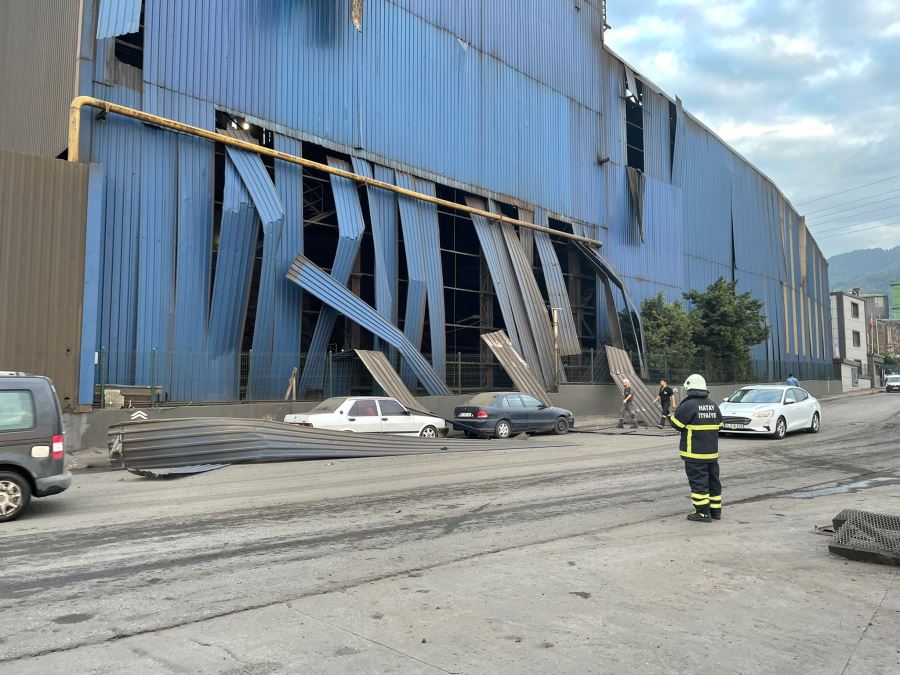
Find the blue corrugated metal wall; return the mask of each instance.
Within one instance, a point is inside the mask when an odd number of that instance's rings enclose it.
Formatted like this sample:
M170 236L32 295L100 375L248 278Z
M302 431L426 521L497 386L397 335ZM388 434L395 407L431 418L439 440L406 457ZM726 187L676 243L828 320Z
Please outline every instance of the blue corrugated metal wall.
M302 139L351 155L358 170L372 166L376 177L430 192L436 182L519 205L572 223L574 231L606 240L605 254L617 265L637 302L662 290L670 300L688 288L704 288L721 275L764 301L773 337L753 350L758 358L827 363L831 354L826 265L812 239L803 237L797 215L770 182L679 107L672 157L668 99L645 82L643 103L646 180L643 201L645 241L640 243L627 184L622 61L599 46L599 14L591 2L568 6L512 0L389 0L367 3L362 33L352 28L347 2L279 0L147 0L143 72L114 61L111 39L98 40L93 56L94 95L212 129L216 107L246 117L274 131L276 147L300 155ZM251 380L258 396L277 395L299 358L301 291L282 279L290 261L303 247L303 175L298 167L276 161L274 185L257 160L241 180L230 159L216 279L211 280L213 145L112 118L92 122L91 159L104 165L106 175L97 345L108 351L107 382L163 384L176 399L195 400L237 396L240 336L248 301L246 250L258 219L281 230L265 233ZM376 307L397 325L397 217L402 223L409 276L405 333L419 347L427 307L435 369L443 375L441 274L433 208L370 189L368 193L376 257ZM84 27L87 35L114 34L135 11L133 0L104 0L99 23ZM314 380L325 344L319 334L311 376ZM213 344L218 352L211 365L204 351ZM216 374L208 388L205 372Z

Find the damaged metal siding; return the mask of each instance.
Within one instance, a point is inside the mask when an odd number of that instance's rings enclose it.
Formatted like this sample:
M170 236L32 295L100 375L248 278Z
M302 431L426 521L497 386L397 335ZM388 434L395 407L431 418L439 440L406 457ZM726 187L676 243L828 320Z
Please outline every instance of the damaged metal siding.
M482 334L482 339L488 346L510 377L513 383L519 391L530 394L539 400L545 405L550 406L552 402L547 392L529 364L515 347L505 332L501 330L493 333Z
M96 35L97 39L110 38L121 35L137 32L139 25L143 0L98 0L99 4L97 31Z
M374 309L352 293L344 286L316 266L302 255L297 255L288 273L288 278L316 297L333 310L343 314L362 327L396 347L404 359L408 361L415 375L431 395L449 395L450 391L428 362L398 328L389 323Z
M414 410L420 407L415 397L405 385L402 379L387 359L383 353L379 352L356 349L356 353L379 386L384 390L387 395L394 398L406 407Z

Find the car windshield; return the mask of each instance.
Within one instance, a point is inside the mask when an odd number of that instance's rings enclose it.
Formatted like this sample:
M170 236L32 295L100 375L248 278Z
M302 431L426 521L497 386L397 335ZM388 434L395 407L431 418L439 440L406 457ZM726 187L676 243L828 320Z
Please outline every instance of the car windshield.
M493 393L481 393L471 398L467 403L469 405L487 405L492 404L495 400L499 394Z
M312 409L311 412L316 413L327 413L336 411L346 399L342 397L333 397L325 400L321 402Z
M886 382L886 384L889 384L893 385L900 384L900 375L896 375L898 376L891 376L887 377Z
M776 389L741 389L734 393L727 401L731 403L780 403L782 394L782 390Z

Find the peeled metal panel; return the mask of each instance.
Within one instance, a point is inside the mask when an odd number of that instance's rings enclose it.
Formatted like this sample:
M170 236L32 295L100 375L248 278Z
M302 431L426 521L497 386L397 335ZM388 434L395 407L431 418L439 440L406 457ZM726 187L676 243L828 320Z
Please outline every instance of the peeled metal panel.
M264 231L267 236L272 236L277 240L280 236L285 210L284 206L260 155L230 146L225 146L226 151L234 164L253 200L263 224ZM241 130L227 129L217 132L245 142L256 143L249 133Z
M304 251L303 169L297 165L275 160L275 183L285 208L285 216L277 261L274 291L274 315L275 325L272 364L272 373L276 383L287 381L293 368L299 366L302 320L302 289L286 280L285 276L295 255ZM280 134L275 134L275 149L293 155L302 156L302 147L300 141Z
M634 395L635 409L636 416L649 427L661 427L660 420L662 416L661 409L653 402L655 397L634 370L630 357L624 350L610 346L606 346L606 351L610 374L619 388L620 393L624 391L623 379L628 379Z
M430 331L430 346L432 366L442 379L446 379L446 334L445 301L438 215L436 205L422 201L417 201L418 218L422 239L426 276L427 306ZM416 178L413 183L415 191L432 196L436 195L434 183Z
M643 172L629 166L627 170L628 185L631 198L633 218L639 234L641 244L645 241L643 210L644 206L644 188L645 184Z
M287 277L315 296L332 309L344 315L362 327L396 347L403 358L409 362L415 375L431 395L450 395L449 389L418 350L398 329L379 315L377 311L351 292L346 287L317 267L302 255L297 255L288 273Z
M417 200L400 195L399 200L399 208L407 266L407 274L408 278L406 308L404 323L404 333L412 344L421 349L424 326L427 294L427 279L425 246L420 219L420 213ZM402 363L400 372L405 383L411 388L415 385L410 364ZM397 172L396 179L399 186L413 189L413 177Z
M380 314L393 324L398 325L399 296L398 287L399 268L398 253L398 207L397 194L369 186L367 190L375 256L375 286L376 308ZM354 170L357 174L373 178L388 183L394 184L394 170L376 165L374 171L370 162L354 157L352 161ZM388 356L390 363L396 363L396 349L388 347Z
M134 385L161 386L164 391L169 391L171 383L172 328L171 323L174 312L178 188L177 155L178 138L174 133L146 126L143 131L140 203L140 231L138 243L138 267L136 344Z
M671 166L670 119L669 100L653 89L645 82L642 99L643 105L644 137L644 166L647 177L670 184L672 175Z
M553 372L542 372L542 364L524 303L516 274L501 229L482 216L472 215L471 217L491 276L504 320L504 324L512 343L519 352L523 354L528 364L535 369L535 375L544 387L549 386L553 378ZM485 209L483 201L475 197L466 197L466 203L472 207Z
M230 158L226 157L225 178L220 236L212 298L208 342L208 350L210 354L208 400L236 400L239 396L239 356L253 268L259 221L252 199Z
M543 232L534 232L534 240L539 256L551 307L559 310L558 315L559 344L560 354L565 356L580 354L582 350L578 337L569 296L556 251L548 234ZM541 210L536 210L536 218L539 225L547 225L546 213Z
M499 228L505 242L507 251L526 313L532 337L534 341L539 362L539 369L544 375L544 381L556 384L556 378L565 383L565 371L555 355L553 329L546 304L534 276L533 267L528 261L522 248L513 226L507 223L501 222Z
M0 369L33 372L51 377L57 387L61 404L67 409L77 407L79 398L79 372L81 367L82 303L86 279L92 272L84 268L86 244L96 242L97 221L89 223L91 241L86 241L90 168L87 164L76 165L55 160L0 150ZM96 216L101 197L90 188L92 216ZM83 346L93 356L92 344Z
M419 408L419 403L403 382L401 378L382 352L369 351L356 349L355 351L367 369L372 375L376 382L380 385L387 395L396 399L407 408L415 409Z
M360 247L365 225L356 184L351 180L332 175L330 176L337 214L339 230L339 240L334 262L330 275L336 282L346 286L349 281ZM333 331L338 312L335 308L326 305L320 312L310 345L307 359L298 384L298 396L302 396L310 389L323 390L325 373L325 351ZM347 171L351 170L350 165L343 160L328 156L329 165Z
M96 36L98 40L136 32L138 31L143 0L99 0L98 24Z
M503 330L482 335L482 340L486 343L510 377L517 389L522 392L530 394L546 405L551 406L552 402L548 394L526 361L515 348L506 333Z
M211 417L128 422L110 427L109 434L112 462L122 462L128 470L166 469L242 463L385 456L455 452L473 452L522 447L513 439L499 445L495 442L464 439L425 439L400 436L314 429L291 424L253 419Z

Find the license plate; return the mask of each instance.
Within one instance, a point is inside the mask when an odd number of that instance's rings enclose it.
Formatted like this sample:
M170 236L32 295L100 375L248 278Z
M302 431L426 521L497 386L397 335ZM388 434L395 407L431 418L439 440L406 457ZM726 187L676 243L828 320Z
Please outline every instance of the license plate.
M473 417L473 413L469 412L460 412L457 416L461 418L466 417L470 418Z
M731 424L725 423L727 424L723 424L723 428L733 430L740 430L744 429L745 425L739 424Z

